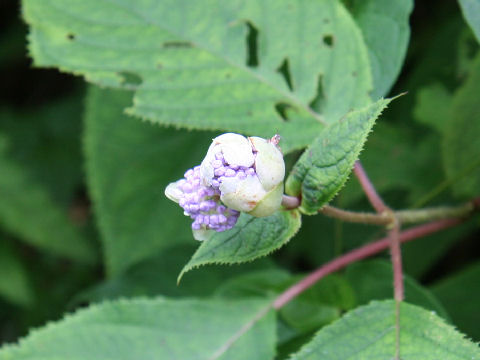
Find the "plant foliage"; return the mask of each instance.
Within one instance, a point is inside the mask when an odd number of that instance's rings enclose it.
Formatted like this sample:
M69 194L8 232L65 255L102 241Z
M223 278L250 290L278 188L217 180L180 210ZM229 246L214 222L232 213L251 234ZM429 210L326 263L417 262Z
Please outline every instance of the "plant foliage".
M309 359L480 360L478 222L480 206L480 1L474 0L451 2L396 0L16 0L0 5L0 233L0 360L74 360L95 359L264 360ZM165 187L202 162L212 139L227 131L278 141L286 163L285 194L280 210L265 218L242 213L234 227L199 243L193 239L191 220L165 194ZM401 246L402 271L383 251L399 240L412 241ZM380 196L387 210L376 212L367 201ZM369 177L351 176L355 161L360 161ZM222 198L216 193L197 197L220 203Z

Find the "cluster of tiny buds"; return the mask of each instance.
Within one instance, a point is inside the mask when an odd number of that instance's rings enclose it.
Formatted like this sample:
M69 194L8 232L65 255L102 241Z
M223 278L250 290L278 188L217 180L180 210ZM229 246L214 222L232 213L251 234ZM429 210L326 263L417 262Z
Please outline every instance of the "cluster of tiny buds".
M194 238L201 241L209 239L215 231L220 232L234 228L241 211L256 217L263 217L271 215L280 209L283 192L283 181L285 174L285 166L282 153L277 145L280 139L278 135L268 139L253 136L248 138L236 133L225 133L214 138L201 164L185 172L184 178L169 184L165 190L165 195L170 199L178 203L183 209L185 215L193 219L192 228Z
M234 165L229 165L225 160L222 153L219 148L215 155L215 159L211 163L214 169L214 176L212 180L211 184L214 189L218 189L223 180L228 177L235 177L241 180L245 179L248 176L252 176L256 174L254 167L246 167ZM255 151L254 154L255 157Z
M239 216L239 212L235 210L226 207L220 203L220 192L217 187L207 187L202 184L200 174L200 166L197 166L189 170L184 175L184 179L179 180L177 186L183 193L179 200L179 204L184 210L184 214L191 217L194 221L191 226L193 230L207 229L219 232L227 230L234 226Z

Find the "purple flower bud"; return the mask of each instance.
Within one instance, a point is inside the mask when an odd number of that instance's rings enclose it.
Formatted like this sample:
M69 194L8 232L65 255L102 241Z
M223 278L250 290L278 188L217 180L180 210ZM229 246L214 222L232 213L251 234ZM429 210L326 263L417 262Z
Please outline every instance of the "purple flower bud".
M234 177L236 174L235 170L234 170L230 168L228 168L225 172L225 176L228 177Z
M209 223L212 225L217 225L219 221L218 219L218 215L212 214L214 215L210 215L210 219Z
M198 166L185 172L185 178L169 185L165 191L167 197L177 202L184 210L184 215L188 216L194 220L191 226L196 240L204 240L208 237L210 233L227 230L233 227L238 219L239 213L232 209L228 209L224 206L220 204L220 193L218 189L202 184L200 177L200 167Z
M199 230L201 229L201 225L199 223L195 222L193 223L192 224L192 229L195 230Z
M214 173L216 177L220 177L224 175L226 171L226 170L223 166L221 167L220 167L216 169L215 169Z
M216 169L217 169L223 166L223 162L222 161L217 159L217 160L212 161L212 166Z

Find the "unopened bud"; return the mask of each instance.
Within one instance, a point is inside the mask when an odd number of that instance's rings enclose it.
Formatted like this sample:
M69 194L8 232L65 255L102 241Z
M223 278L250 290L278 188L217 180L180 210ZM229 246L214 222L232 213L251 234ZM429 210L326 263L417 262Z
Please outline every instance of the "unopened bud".
M277 145L280 138L277 134L270 141L257 137L251 137L247 138L241 135L232 133L226 133L214 139L201 165L189 170L184 174L184 178L169 184L165 190L165 195L170 199L178 203L184 210L184 214L191 217L194 238L201 241L208 239L215 232L221 232L232 228L236 223L241 211L260 217L269 216L280 208L283 194L283 181L285 174L285 167L282 154Z
M214 139L200 168L202 180L204 184L220 191L220 199L228 207L238 211L246 212L259 217L271 215L280 208L283 192L283 181L285 174L285 168L283 156L277 146L279 138L276 136L270 140L257 137L251 137L247 138L239 134L227 133Z

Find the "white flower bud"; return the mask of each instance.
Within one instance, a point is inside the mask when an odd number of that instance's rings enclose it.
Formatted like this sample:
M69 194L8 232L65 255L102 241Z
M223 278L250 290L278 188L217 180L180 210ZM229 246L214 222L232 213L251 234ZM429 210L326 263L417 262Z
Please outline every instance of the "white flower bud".
M285 166L282 154L276 145L278 141L277 136L269 140L257 137L246 138L242 135L231 133L226 133L214 139L200 168L202 183L220 191L220 199L226 206L234 210L246 212L259 217L271 215L280 208L283 192L283 181L285 174Z

